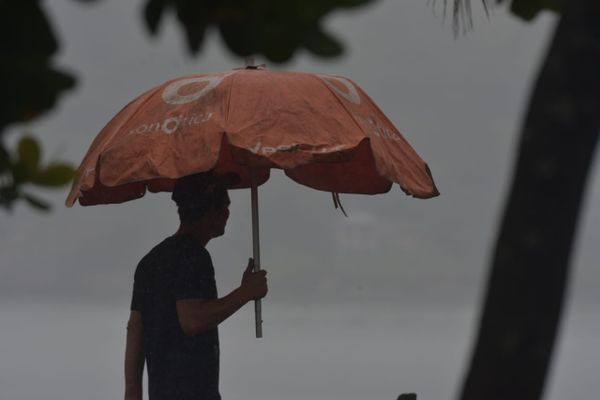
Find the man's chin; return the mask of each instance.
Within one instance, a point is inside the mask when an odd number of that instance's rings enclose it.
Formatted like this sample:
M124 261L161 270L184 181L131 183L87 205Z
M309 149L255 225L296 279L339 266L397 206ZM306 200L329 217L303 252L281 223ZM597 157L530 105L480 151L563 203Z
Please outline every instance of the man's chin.
M219 231L214 234L213 238L216 238L224 235L225 231L225 229L223 229Z

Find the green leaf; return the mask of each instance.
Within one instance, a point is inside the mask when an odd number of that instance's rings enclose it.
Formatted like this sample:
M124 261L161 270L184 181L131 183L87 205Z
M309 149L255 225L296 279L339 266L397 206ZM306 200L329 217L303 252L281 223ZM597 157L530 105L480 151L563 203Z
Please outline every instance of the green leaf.
M26 167L32 174L38 169L39 165L41 151L38 142L34 139L30 137L24 137L18 142L18 147L19 163Z
M205 26L188 25L185 31L188 47L189 53L195 54L199 52L202 46L205 35Z
M18 185L23 183L29 181L32 175L31 170L27 166L20 162L9 166L9 170L11 171L14 185Z
M28 194L23 194L22 196L25 201L32 207L41 211L49 211L51 207L48 203L33 196Z
M167 5L165 0L149 0L144 9L144 17L147 27L152 34L157 34L159 24L163 13Z
M0 203L6 206L6 207L10 207L10 206L14 200L15 201L19 196L18 192L15 186L8 186L4 187L0 187Z
M398 398L397 400L416 400L417 398L417 397L416 393L407 393L405 394L401 394Z
M10 157L8 151L4 148L2 144L0 144L0 174L1 174L9 169L10 163Z
M34 183L42 186L53 187L59 187L68 184L73 178L76 170L71 165L62 163L55 163L38 172L31 180Z
M335 2L337 7L354 7L366 5L368 3L374 4L372 3L376 2L372 0L339 0Z
M541 10L549 10L561 13L563 11L564 0L513 0L511 4L511 12L527 21L534 19Z
M405 393L398 396L398 400L417 400L417 394L415 393Z
M61 93L73 87L75 83L74 77L67 72L53 67L52 57L59 48L59 44L54 34L49 20L45 12L42 1L0 1L0 35L3 39L0 55L0 86L4 93L12 93L10 101L4 101L0 110L0 130L13 123L27 121L54 107Z
M245 0L210 1L172 0L144 0L144 25L153 35L157 32L161 21L167 11L172 9L177 17L177 22L184 33L189 53L195 55L201 50L206 34L210 28L218 28L226 47L238 56L263 56L271 62L278 63L289 61L299 49L305 48L316 55L323 57L333 57L342 54L343 49L338 39L334 38L317 27L319 22L336 11L375 3L377 0L299 0L295 1L267 0L249 1Z
M307 49L316 55L324 57L333 57L341 55L343 52L343 46L335 39L321 30L319 26L315 28L305 33L304 38L304 44Z

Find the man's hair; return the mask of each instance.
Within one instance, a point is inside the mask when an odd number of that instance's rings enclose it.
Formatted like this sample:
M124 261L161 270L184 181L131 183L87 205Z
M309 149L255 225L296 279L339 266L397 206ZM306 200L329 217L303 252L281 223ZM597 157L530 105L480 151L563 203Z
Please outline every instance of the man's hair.
M225 205L227 191L227 187L231 185L227 179L223 179L215 176L210 172L204 172L179 178L176 183L172 194L172 198L177 205L181 224L186 224L198 222L205 216L207 212L213 209L219 209Z

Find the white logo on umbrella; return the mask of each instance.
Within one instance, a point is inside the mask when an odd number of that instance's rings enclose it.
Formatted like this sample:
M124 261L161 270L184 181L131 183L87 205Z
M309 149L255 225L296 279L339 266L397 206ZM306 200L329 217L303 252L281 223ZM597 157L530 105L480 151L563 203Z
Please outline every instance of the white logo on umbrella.
M350 81L344 78L335 76L325 75L316 75L320 78L334 91L341 96L347 100L355 104L359 105L361 102L360 97L356 88ZM341 90L331 82L332 80L340 83L348 90L346 91Z
M220 84L222 80L227 76L206 76L194 78L181 79L170 84L165 88L162 94L162 98L166 103L175 105L180 104L184 104L195 101L204 96ZM192 84L197 84L199 83L208 83L204 87L189 94L183 95L179 93L180 89L185 86Z

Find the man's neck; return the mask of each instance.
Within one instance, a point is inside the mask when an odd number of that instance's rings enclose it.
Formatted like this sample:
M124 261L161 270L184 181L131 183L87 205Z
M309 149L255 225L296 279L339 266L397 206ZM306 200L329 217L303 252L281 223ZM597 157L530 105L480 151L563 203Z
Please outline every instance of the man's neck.
M206 247L207 243L212 239L212 236L208 230L204 225L198 224L182 224L174 235L186 235L192 237L197 243L203 247Z

